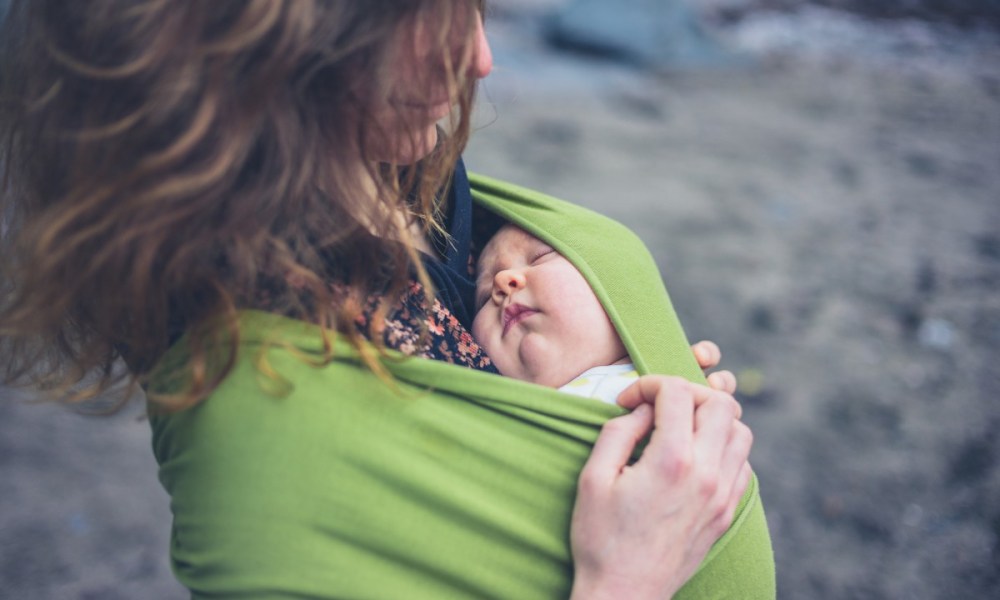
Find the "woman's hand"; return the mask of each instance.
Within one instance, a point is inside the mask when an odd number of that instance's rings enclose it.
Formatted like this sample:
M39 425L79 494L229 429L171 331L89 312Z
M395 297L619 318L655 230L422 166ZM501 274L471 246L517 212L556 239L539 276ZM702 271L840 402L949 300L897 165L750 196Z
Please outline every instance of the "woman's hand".
M671 377L645 375L619 395L618 403L634 412L609 421L604 427L581 474L571 528L571 541L575 570L572 599L621 598L669 598L692 576L712 545L730 526L738 503L752 476L747 460L752 442L752 432L739 420L741 408L730 394ZM628 465L635 446L653 429L652 436L639 461Z
M704 340L690 346L700 367L705 371L716 368L721 360L721 349L713 342ZM731 394L735 393L737 386L737 379L731 371L721 370L706 375L708 385L714 389Z

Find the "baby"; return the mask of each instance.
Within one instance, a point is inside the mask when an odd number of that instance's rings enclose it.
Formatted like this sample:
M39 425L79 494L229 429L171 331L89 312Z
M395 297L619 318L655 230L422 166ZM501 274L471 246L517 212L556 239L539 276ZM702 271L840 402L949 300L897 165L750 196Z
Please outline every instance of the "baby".
M478 310L473 323L472 334L488 353L500 374L615 404L619 393L639 378L621 340L589 284L571 263L547 244L516 226L507 224L483 248L477 268L476 303ZM715 366L719 359L718 347L710 342L700 342L693 349L702 368ZM713 374L712 386L718 389L735 388L735 379L730 385L728 371Z
M615 403L618 393L638 378L620 338L587 281L569 261L544 242L513 225L506 225L497 232L481 252L477 270L476 303L478 310L473 323L473 334L503 375Z

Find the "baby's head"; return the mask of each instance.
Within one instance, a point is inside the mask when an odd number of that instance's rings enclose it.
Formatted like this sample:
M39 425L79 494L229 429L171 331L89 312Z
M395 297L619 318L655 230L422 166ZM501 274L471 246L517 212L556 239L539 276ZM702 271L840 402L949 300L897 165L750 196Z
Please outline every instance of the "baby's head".
M600 303L586 280L570 262L542 241L513 225L506 225L493 237L482 251L477 268L476 303L478 310L473 323L473 334L503 375L551 387L560 387L590 368L613 364L628 357L624 346Z

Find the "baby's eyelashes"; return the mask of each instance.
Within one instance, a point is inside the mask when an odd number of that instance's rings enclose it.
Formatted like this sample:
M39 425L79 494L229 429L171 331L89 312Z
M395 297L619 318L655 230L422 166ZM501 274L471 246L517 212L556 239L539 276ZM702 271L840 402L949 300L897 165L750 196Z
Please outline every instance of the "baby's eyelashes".
M530 262L532 264L554 253L554 249L546 246L535 253Z
M524 268L545 260L548 256L558 255L554 249L547 245L540 245L535 251L524 255L518 260L513 261L514 264L509 264L505 261L499 264L496 262L492 263L494 268L488 271L482 269L477 279L476 304L477 310L481 310L492 298L497 276L500 272L510 269L524 270Z

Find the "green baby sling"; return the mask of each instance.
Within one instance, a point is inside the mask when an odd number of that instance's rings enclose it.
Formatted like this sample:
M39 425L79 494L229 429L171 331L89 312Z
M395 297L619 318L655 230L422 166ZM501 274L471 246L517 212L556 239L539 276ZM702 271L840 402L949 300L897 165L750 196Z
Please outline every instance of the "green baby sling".
M174 572L195 598L406 599L488 598L549 600L569 597L573 574L568 535L577 478L604 421L623 412L617 407L531 384L438 361L397 357L383 361L395 380L395 390L362 366L351 346L337 340L333 363L312 366L322 347L314 326L271 314L248 310L242 315L240 351L234 369L210 398L192 409L150 417L160 480L170 495L173 518L170 555ZM577 266L596 291L640 373L668 373L703 382L654 263L642 243L623 226L583 208L481 176L471 176L474 202L545 240ZM676 598L775 598L773 554L755 477L730 527ZM262 358L281 377L282 389L277 394L259 370ZM168 365L184 352L183 338L162 361Z

